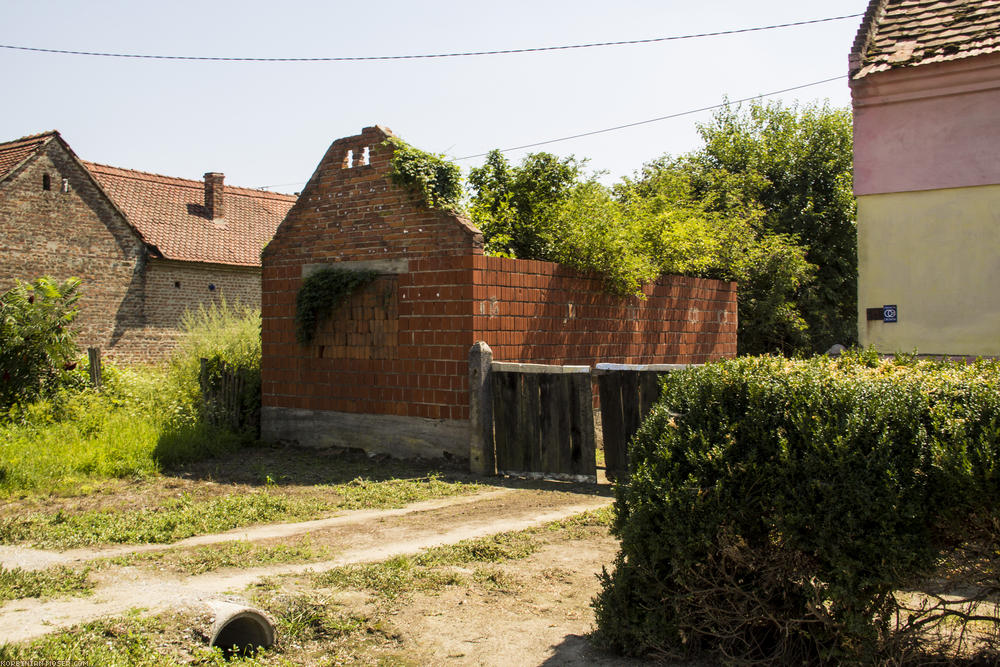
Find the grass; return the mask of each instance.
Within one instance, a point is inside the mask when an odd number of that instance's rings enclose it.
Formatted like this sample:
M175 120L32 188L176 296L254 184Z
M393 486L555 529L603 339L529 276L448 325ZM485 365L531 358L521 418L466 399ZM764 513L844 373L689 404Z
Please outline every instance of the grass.
M333 508L322 501L291 498L262 491L248 494L233 494L206 501L194 501L187 497L176 499L160 507L133 511L93 511L71 514L33 514L0 519L0 543L29 543L37 547L64 548L111 543L168 543L196 535L219 532L250 525L311 518Z
M90 567L79 569L60 566L34 571L19 568L7 569L0 565L0 603L11 600L30 598L39 598L66 595L86 595L93 591L94 585L89 579Z
M117 566L154 566L162 570L168 570L187 575L196 575L224 568L249 568L288 563L302 563L328 559L333 555L328 548L314 545L308 536L291 543L263 545L245 541L239 541L190 549L171 549L164 551L140 553L105 559L94 564L98 567Z

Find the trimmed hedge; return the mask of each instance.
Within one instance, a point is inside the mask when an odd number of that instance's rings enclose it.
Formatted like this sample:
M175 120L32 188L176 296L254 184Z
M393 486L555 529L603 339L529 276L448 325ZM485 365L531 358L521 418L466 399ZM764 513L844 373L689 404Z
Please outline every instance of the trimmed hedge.
M897 650L897 591L930 575L944 554L963 538L962 531L974 515L997 518L1000 486L1000 363L981 361L971 365L918 361L909 357L880 362L873 352L855 352L836 359L790 360L772 357L742 358L667 375L662 398L630 444L630 479L617 487L615 533L622 543L613 573L603 573L603 590L595 601L599 641L623 653L672 657L702 656L726 662L813 663L880 660Z

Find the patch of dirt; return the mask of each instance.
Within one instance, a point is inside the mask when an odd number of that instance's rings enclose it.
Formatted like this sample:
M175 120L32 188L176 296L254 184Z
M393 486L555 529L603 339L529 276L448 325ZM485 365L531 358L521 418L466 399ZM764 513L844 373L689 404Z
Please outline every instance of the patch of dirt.
M391 621L399 630L405 652L419 652L422 664L447 665L637 665L642 663L607 654L594 647L585 637L595 627L590 602L599 589L598 575L603 567L613 562L618 542L608 535L597 534L588 539L550 544L528 558L495 566L513 589L492 591L482 587L451 587L436 595L420 595L392 616Z

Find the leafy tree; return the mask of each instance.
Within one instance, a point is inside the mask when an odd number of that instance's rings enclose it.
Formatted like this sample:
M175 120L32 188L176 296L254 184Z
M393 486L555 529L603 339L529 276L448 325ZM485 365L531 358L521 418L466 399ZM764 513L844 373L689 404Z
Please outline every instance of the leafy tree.
M689 156L679 165L691 174L696 193L714 208L725 209L733 199L757 203L764 210L763 227L767 232L796 238L806 250L806 259L817 267L815 280L800 293L797 302L807 329L799 350L822 352L835 343L849 344L856 341L856 288L857 284L856 203L852 193L852 130L850 110L831 107L827 104L789 107L777 103L753 103L745 110L729 106L717 112L711 122L698 126L705 146Z
M470 171L469 180L471 191L470 215L483 232L486 252L495 255L531 259L554 259L558 241L554 216L559 205L566 201L574 185L580 181L583 163L572 157L560 158L548 153L535 153L527 155L520 165L511 165L497 149L490 152L483 166Z
M31 283L17 281L15 287L0 296L0 410L24 400L31 400L52 386L62 370L72 368L76 354L75 333L70 327L78 312L77 307L79 280L73 277L61 283L44 276Z

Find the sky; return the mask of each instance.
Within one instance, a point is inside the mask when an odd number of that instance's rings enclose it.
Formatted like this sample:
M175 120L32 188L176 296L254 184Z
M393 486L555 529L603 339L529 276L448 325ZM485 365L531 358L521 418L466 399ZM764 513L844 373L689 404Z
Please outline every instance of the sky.
M378 123L416 147L453 158L465 169L482 163L478 154L675 114L844 75L842 79L768 98L803 104L827 101L834 106L848 106L847 57L862 18L742 34L632 45L505 55L380 61L271 63L130 59L42 53L0 48L0 67L6 98L0 106L0 142L56 128L82 160L198 180L208 171L224 171L227 184L296 193L334 140ZM55 0L5 0L0 6L0 45L51 49L182 56L290 58L401 55L511 49L657 38L755 27L863 13L868 0L615 0L504 0L386 0L363 2L332 0L239 1ZM589 167L615 181L665 153L677 155L699 148L697 124L712 119L708 111L601 134L506 153L515 163L531 150L589 159Z

